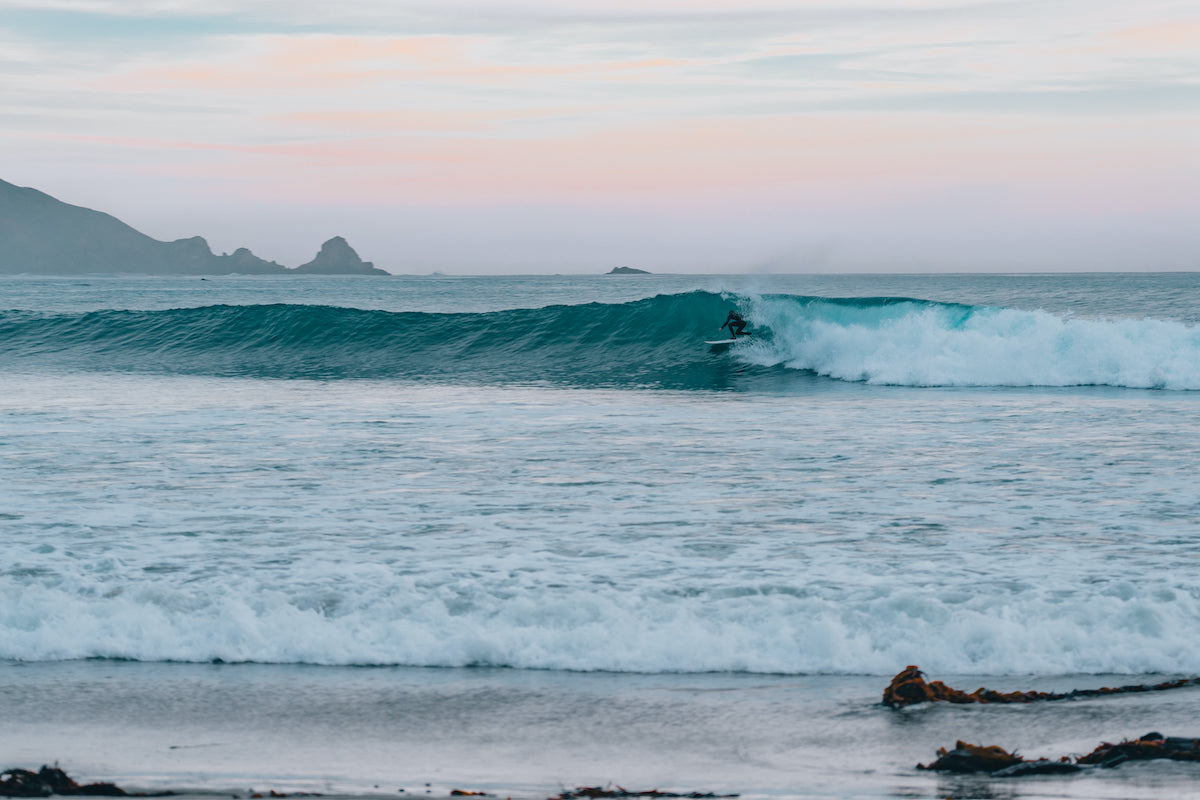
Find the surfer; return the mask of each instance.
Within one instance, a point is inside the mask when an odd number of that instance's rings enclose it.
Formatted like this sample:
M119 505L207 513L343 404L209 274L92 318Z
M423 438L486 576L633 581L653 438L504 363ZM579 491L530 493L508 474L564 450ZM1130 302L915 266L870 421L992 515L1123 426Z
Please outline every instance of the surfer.
M747 324L746 320L735 310L730 310L729 314L725 322L719 330L724 330L727 325L731 334L731 338L735 339L740 335L750 336L750 332L743 332Z

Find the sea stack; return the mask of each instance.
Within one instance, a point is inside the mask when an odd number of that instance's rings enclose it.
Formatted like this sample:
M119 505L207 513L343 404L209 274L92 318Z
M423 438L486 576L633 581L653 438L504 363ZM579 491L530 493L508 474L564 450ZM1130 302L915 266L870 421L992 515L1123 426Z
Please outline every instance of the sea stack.
M335 236L324 243L316 257L312 261L295 268L294 272L300 274L346 274L369 275L389 275L386 271L374 267L373 262L364 262L342 236Z

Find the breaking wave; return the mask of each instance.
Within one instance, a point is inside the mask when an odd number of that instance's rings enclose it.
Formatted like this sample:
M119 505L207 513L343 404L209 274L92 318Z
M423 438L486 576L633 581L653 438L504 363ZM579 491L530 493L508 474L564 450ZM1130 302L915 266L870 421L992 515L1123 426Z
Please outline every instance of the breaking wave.
M1071 318L1043 312L897 298L739 297L699 291L616 304L597 303L478 313L397 312L310 305L213 306L153 311L104 311L56 315L24 311L0 312L0 365L45 364L61 368L160 372L261 378L370 379L432 380L473 383L535 383L580 387L711 389L753 386L756 377L802 373L847 381L906 386L1104 386L1182 390L1200 390L1200 328L1168 320ZM716 328L731 305L745 312L756 336L725 352L713 352L702 343L721 336Z
M508 586L459 578L433 587L389 574L387 568L359 565L354 573L302 587L299 583L140 581L120 591L85 580L78 587L0 577L0 659L51 661L102 657L148 661L300 663L332 665L494 666L585 671L888 674L910 662L941 673L1026 674L1200 672L1200 648L1193 631L1199 610L1194 595L1159 584L1141 587L1129 582L1079 592L1066 602L1062 591L983 586L968 600L960 590L894 586L889 591L755 585L674 591L644 584L624 588Z

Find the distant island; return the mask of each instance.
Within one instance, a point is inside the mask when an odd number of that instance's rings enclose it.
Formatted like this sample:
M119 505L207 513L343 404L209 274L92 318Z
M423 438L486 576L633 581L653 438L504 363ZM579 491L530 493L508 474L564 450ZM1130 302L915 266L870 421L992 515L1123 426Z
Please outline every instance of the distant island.
M204 238L198 236L167 243L151 238L110 215L90 209L66 204L36 189L19 187L0 179L0 274L48 274L123 273L169 275L260 274L315 274L390 275L362 259L340 235L325 242L314 260L293 269L255 256L249 249L239 248L231 254L215 255Z
M644 270L623 266L621 267L616 267L606 274L611 275L646 275L651 273L645 270Z

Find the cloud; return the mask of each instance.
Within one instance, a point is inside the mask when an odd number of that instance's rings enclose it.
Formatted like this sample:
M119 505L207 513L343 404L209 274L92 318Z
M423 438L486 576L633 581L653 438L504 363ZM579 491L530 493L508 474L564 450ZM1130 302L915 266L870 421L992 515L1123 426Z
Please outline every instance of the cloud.
M1150 25L1133 27L1111 32L1104 37L1125 52L1134 52L1159 57L1184 53L1195 57L1200 51L1200 19L1184 19Z
M522 63L489 57L488 50L495 49L496 43L473 37L430 37L400 38L325 36L259 37L242 45L240 54L226 55L219 61L201 61L164 68L161 64L138 66L97 81L97 87L117 91L173 90L212 90L246 92L268 89L313 92L350 86L363 87L394 83L441 83L473 85L517 82L544 77L583 77L663 69L686 63L676 59L646 58L635 60L579 60L554 63Z
M220 205L226 220L271 205L353 220L416 212L450 237L463 213L512 221L526 208L541 216L517 227L532 238L545 209L580 241L625 235L668 251L687 248L632 221L640 213L673 231L691 228L662 220L702 219L699 251L779 265L814 242L832 268L853 257L861 230L891 231L884 239L915 252L933 252L938 236L998 236L1017 221L1082 230L1080 219L1161 219L1156 235L1196 207L1200 173L1195 151L1200 115L1200 23L1166 0L1137 3L911 0L641 0L348 0L340 4L284 0L0 0L0 96L7 124L0 136L19 179L46 189L77 187L84 198L101 179L131 196L155 198L145 213L165 216L164 196L204 215L204 202ZM520 248L519 236L505 236L504 247Z

